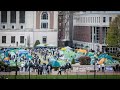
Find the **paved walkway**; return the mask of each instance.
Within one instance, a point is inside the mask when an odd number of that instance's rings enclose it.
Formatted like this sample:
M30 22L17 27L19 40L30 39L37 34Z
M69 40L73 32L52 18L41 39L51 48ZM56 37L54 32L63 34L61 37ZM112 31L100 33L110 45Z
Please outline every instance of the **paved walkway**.
M94 72L78 72L72 71L70 72L70 71L65 73L63 72L62 71L62 75L94 75ZM96 75L120 75L120 72L96 72ZM15 71L11 71L13 72L0 72L0 75L15 75ZM17 71L18 75L29 75L29 72L22 72L18 71L18 73ZM52 71L52 74L49 75L58 75L58 71ZM38 75L38 73L36 72L30 72L30 75Z

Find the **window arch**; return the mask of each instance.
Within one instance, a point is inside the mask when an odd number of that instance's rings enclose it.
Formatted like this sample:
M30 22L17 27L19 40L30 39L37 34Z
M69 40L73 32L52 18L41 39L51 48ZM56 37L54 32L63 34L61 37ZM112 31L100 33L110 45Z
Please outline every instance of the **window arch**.
M41 19L48 20L48 13L46 12L42 12Z

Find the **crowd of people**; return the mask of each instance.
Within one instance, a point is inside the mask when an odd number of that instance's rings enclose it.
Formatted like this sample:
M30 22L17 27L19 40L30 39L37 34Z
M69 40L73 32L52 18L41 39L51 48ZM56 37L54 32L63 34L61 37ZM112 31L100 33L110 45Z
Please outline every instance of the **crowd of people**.
M8 53L8 57L15 62L17 59L17 62L21 62L21 65L17 68L19 68L20 72L30 72L28 71L33 72L39 72L37 73L42 75L47 74L51 74L54 67L51 66L53 65L49 64L49 59L52 57L54 57L54 59L58 60L59 56L60 58L59 48L37 48L33 49L26 49L32 57L31 61L30 59L29 61L25 55L21 56L18 55L18 53L15 53L15 55L10 55L12 54ZM66 65L59 67L58 70L58 74L62 74L60 73L59 72L62 71L67 72L65 71L72 67L70 63L66 63ZM42 63L42 60L48 62L46 63ZM6 49L4 49L4 52L6 52Z

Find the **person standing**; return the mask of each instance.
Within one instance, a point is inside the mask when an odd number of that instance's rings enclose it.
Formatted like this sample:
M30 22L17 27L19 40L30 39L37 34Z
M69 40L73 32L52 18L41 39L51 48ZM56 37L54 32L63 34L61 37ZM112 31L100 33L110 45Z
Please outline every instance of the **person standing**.
M105 66L106 65L102 64L102 72L104 72Z
M58 76L60 74L61 75L62 68L60 67L58 70Z
M99 63L98 65L98 71L99 69L99 72L101 67Z
M47 67L45 63L43 65L43 74L47 74Z

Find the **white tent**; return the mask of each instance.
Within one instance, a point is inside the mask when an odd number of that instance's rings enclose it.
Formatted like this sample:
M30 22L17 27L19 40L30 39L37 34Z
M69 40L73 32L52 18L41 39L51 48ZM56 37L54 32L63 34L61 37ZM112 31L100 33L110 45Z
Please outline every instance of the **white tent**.
M39 44L37 45L35 46L37 47L45 47L45 44Z
M52 44L48 44L47 47L57 47L57 46Z

